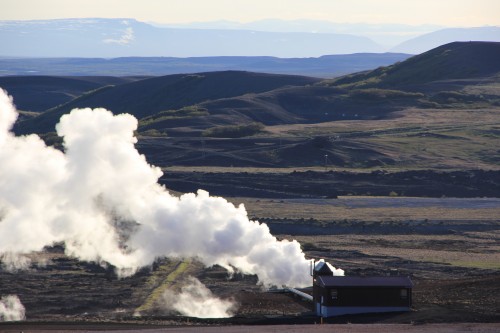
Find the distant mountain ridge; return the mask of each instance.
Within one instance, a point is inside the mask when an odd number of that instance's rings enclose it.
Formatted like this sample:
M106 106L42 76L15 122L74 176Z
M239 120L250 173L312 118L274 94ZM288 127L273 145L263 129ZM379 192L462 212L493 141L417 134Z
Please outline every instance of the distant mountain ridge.
M430 50L444 44L452 42L484 41L500 42L500 27L491 26L491 27L456 28L451 28L443 29L416 37L406 41L391 49L390 52L395 52L417 54Z
M457 41L500 41L500 27L454 28L444 28L432 25L414 26L399 24L350 24L311 20L280 21L271 19L243 24L224 22L195 23L184 25L164 25L150 24L127 18L106 19L100 18L86 18L82 19L65 19L22 21L0 21L0 58L13 57L104 58L133 57L183 57L250 56L270 56L284 58L300 58L342 54L391 52L417 54L446 43Z
M316 58L237 57L195 57L183 58L161 57L128 57L108 59L100 58L0 58L0 76L15 75L88 76L124 76L145 75L156 76L185 73L211 72L218 71L235 70L279 74L301 75L326 78L330 78L351 73L389 65L406 59L411 56L407 54L385 53L359 53L344 55L329 55Z
M100 57L111 58L127 56L159 56L182 57L205 56L265 56L288 57L308 57L329 54L344 54L364 52L382 52L383 48L368 38L354 35L325 33L320 34L299 32L293 33L238 30L182 29L160 28L132 19L112 19L91 18L87 19L69 19L26 21L0 21L0 43L5 46L0 52L0 56L17 57Z
M244 23L224 20L220 21L202 22L196 22L181 24L156 24L156 26L172 28L211 29L248 30L276 32L303 32L326 33L336 33L356 35L367 37L382 45L392 47L397 45L402 42L414 37L445 28L445 27L437 25L419 25L395 24L345 23L339 23L322 20L310 20L305 19L291 20L269 19L263 19L261 20Z

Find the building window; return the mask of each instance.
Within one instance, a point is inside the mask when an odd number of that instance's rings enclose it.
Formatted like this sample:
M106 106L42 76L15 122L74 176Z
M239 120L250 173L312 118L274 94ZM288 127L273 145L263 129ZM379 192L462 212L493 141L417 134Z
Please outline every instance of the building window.
M330 291L330 295L333 300L336 300L338 297L338 293L337 289L331 289Z
M406 289L401 289L400 291L400 295L401 299L407 299L408 297L408 290Z

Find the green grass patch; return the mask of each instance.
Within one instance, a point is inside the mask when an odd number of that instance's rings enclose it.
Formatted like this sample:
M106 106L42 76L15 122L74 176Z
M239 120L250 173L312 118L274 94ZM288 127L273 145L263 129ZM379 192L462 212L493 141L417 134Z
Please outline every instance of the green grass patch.
M202 136L206 137L229 138L238 138L255 135L260 132L264 129L264 125L260 123L252 123L244 125L238 125L218 126L210 128L202 132Z
M168 110L162 111L150 116L143 118L139 121L139 129L144 128L151 128L153 125L166 120L188 118L199 117L204 116L208 116L209 114L207 110L203 108L199 108L198 106L188 106L180 109L174 110Z
M140 136L157 137L164 137L168 136L167 132L156 129L149 129L147 130L138 132L137 134Z
M381 100L386 99L410 99L421 98L425 97L424 94L420 93L406 92L398 90L381 89L373 88L368 89L359 89L353 90L349 93L350 97L366 100L373 101Z
M176 282L179 276L186 272L186 271L190 266L191 260L187 259L178 263L174 270L170 272L162 282L151 292L142 305L135 310L140 313L152 309L156 302L159 297ZM148 282L149 285L158 285L158 275L167 271L171 269L171 265L167 264L160 267L159 269Z
M470 268L489 269L500 270L500 262L480 261L449 261L448 263L453 266L465 267Z

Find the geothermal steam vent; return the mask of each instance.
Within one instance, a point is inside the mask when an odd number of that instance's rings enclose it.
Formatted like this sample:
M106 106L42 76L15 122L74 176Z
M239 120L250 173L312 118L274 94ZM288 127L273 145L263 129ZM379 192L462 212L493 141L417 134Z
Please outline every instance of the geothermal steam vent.
M10 131L18 115L10 97L0 88L0 255L5 266L20 269L30 267L30 260L24 255L58 243L64 243L66 254L81 260L113 265L119 276L133 275L140 267L150 265L159 257L195 257L207 266L218 264L230 271L236 270L246 274L256 274L263 285L290 286L300 287L310 285L309 264L297 241L276 240L265 224L249 220L243 204L237 207L220 197L212 197L203 190L175 197L156 182L162 173L159 168L148 164L144 156L135 149L137 120L129 114L114 115L105 109L76 109L61 118L56 127L57 133L64 141L64 153L48 146L36 135L17 137Z

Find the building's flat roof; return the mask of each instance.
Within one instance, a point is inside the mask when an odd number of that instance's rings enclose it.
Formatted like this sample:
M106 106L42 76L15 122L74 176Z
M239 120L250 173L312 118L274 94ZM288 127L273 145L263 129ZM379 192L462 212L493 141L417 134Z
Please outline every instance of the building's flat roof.
M409 277L391 276L364 277L356 276L316 276L316 282L319 286L326 287L396 287L413 288L413 283Z

